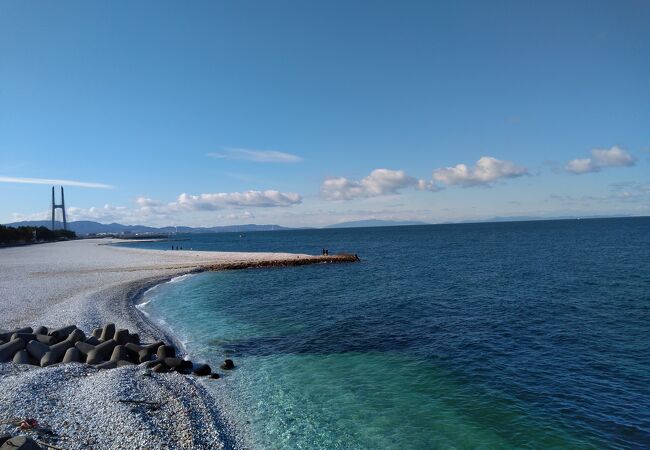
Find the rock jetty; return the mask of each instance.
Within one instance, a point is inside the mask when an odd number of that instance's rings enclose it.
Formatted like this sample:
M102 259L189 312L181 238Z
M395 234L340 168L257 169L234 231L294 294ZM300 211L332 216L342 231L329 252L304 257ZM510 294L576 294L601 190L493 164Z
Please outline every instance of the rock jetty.
M95 328L89 337L80 329L73 325L51 330L42 326L34 329L30 327L15 329L10 331L0 330L0 362L9 362L46 367L63 363L83 363L101 370L141 364L157 373L174 371L183 374L193 374L197 376L211 376L211 378L219 378L207 364L195 364L191 361L177 357L175 348L162 341L145 344L141 343L139 335L124 328L116 328L115 324L109 323L100 328ZM221 366L225 371L234 368L233 362L228 359Z

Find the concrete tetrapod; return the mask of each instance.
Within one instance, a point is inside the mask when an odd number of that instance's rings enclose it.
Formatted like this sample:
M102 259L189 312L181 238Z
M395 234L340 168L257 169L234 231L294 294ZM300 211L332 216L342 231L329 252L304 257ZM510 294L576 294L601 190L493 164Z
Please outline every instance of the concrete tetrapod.
M30 355L35 359L40 362L42 358L50 349L50 347L36 340L28 341L26 348Z
M15 339L15 340L8 342L4 344L0 345L0 362L8 361L12 359L16 352L25 348L25 342L21 339Z
M41 358L40 363L41 367L46 367L61 362L65 353L70 347L74 346L74 342L70 340L65 340L48 348L50 350Z
M0 330L0 341L7 342L11 341L10 340L12 335L16 333L28 333L28 334L33 332L33 329L30 327L26 327L24 328L16 329L12 331Z
M14 355L13 362L15 364L30 364L30 359L27 350L24 349L19 351Z
M191 373L198 376L211 376L211 378L219 378L219 374L213 373L208 364L194 364L190 361L177 357L175 348L160 341L140 346L138 333L131 334L127 329L116 329L114 324L108 324L102 328L96 328L90 336L86 337L85 333L74 325L70 325L49 331L46 327L38 327L35 331L29 327L9 331L0 330L0 362L12 361L16 364L29 364L44 367L60 363L86 363L98 369L111 369L144 362L144 367L158 373L174 371L178 373L187 375ZM226 371L234 367L233 360L226 360L222 366ZM108 336L112 337L105 340L101 339Z
M38 334L47 335L48 333L48 328L44 326L40 326L33 330L34 334Z
M65 353L69 348L74 346L77 342L81 341L86 337L82 330L77 329L75 325L70 327L65 327L72 330L66 339L50 347L48 352L41 358L40 363L41 367L46 367L61 362Z
M227 359L220 365L221 369L226 370L230 370L234 369L234 363L231 359Z
M211 371L211 367L207 364L202 364L195 368L192 372L193 374L199 376L205 376L210 375Z
M101 341L105 341L113 338L116 330L115 324L111 323L104 325L101 335L99 338Z
M25 436L21 435L21 436L12 437L4 442L0 447L0 450L42 450L41 446L38 445L32 438Z
M81 362L81 358L82 356L80 351L75 347L71 347L66 351L62 361L63 363L80 362Z
M175 357L175 351L173 347L166 345L162 345L158 347L156 351L156 355L158 359L164 359L168 357Z
M98 344L92 344L87 341L80 341L75 343L75 348L77 348L80 352L82 354L86 357L90 351L95 349Z
M119 346L128 343L129 333L127 329L120 329L116 330L113 338Z
M113 350L110 359L110 361L118 362L121 360L126 360L127 358L127 353L126 348L122 345L117 345Z
M76 325L69 325L49 332L48 335L53 336L61 339L65 339L69 334L73 332L73 330L77 329Z
M112 339L110 339L104 342L103 342L90 351L87 355L86 363L92 365L98 364L108 359L116 345L116 342Z

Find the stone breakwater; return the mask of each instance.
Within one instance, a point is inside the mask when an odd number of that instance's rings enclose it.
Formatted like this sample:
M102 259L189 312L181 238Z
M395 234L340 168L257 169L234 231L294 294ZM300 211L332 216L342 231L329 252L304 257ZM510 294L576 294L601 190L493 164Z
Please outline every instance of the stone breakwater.
M207 264L200 267L199 270L211 271L228 270L236 270L254 268L285 267L306 265L324 263L347 263L360 261L360 258L355 254L336 254L338 255L318 256L309 256L301 258L300 257L289 259L273 259L257 261L240 261L224 263Z
M84 363L100 370L140 364L158 373L173 371L186 375L190 373L197 376L208 376L219 379L219 373L214 373L208 364L196 364L191 361L177 357L175 348L161 341L142 345L138 333L130 333L128 329L116 329L115 324L110 323L101 328L95 328L90 336L86 336L84 332L74 325L51 330L41 326L35 329L28 327L7 331L0 330L0 362L9 362L46 367L62 363ZM220 366L224 370L230 370L234 368L233 360L228 359Z

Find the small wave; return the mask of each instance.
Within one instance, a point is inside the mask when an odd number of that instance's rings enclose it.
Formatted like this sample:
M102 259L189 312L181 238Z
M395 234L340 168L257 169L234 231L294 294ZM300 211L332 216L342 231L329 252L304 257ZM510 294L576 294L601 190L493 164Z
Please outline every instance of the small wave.
M155 297L151 295L152 291L157 287L160 285L157 285L149 289L143 294L140 302L136 304L135 305L136 308L142 312L144 312L144 309Z
M166 282L157 284L147 289L142 295L142 301L134 306L144 313L144 309L154 298L150 295L161 286L167 283L175 283L180 282L189 278L196 274L184 274L172 278Z
M174 283L182 281L191 277L196 274L186 274L182 275L174 277L170 280L169 279L169 283Z
M188 354L188 345L190 342L190 340L185 333L175 327L172 327L164 318L159 316L155 316L154 319L158 326L174 337L175 342L179 349L181 354L184 354L189 357L193 355Z
M157 284L147 289L142 295L143 299L145 297L152 292L157 289L160 285L161 284ZM149 301L145 302L148 303L148 302Z
M144 309L150 302L151 304L151 299L146 301L145 301L134 306L141 312L147 316L149 316L149 315Z
M165 292L164 286L170 283L177 283L187 279L196 274L184 274L172 278L164 282L155 285L146 290L143 294L140 302L134 306L145 316L151 320L161 329L166 331L169 335L173 336L176 344L182 354L187 354L187 348L190 341L186 334L176 329L169 324L161 314L149 308L149 304L160 298Z

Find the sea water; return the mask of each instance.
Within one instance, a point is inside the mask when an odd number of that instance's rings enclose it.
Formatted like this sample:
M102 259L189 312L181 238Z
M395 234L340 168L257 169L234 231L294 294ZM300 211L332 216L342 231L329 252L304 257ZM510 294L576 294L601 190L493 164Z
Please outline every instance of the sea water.
M184 342L191 357L217 367L224 358L233 358L237 368L208 385L254 448L391 449L480 448L650 448L650 218L637 218L289 231L184 235L182 241L129 244L149 248L170 249L173 244L197 250L302 252L317 254L323 249L358 253L362 262L203 273L159 286L145 294L142 310L171 329Z

